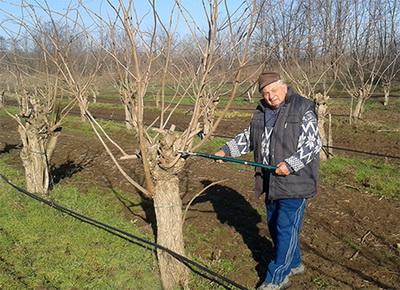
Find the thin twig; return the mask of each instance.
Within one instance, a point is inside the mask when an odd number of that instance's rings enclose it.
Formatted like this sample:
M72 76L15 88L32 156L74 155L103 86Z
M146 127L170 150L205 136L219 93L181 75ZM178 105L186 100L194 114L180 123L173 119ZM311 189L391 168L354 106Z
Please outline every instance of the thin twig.
M365 241L369 234L370 236L371 232L369 229L362 237L360 240L360 243L361 245L364 244ZM358 250L348 259L352 261L356 259L359 254L360 250Z

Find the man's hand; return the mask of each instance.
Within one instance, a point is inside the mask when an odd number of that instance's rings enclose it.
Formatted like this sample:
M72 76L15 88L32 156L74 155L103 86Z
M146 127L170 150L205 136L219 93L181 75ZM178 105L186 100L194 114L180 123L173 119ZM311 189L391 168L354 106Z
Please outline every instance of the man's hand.
M225 152L222 150L220 150L215 153L213 154L217 156L223 157L225 156ZM216 160L216 162L220 163L224 163L223 162L222 160Z
M275 172L277 175L286 176L290 174L290 172L287 166L286 162L281 162L277 164L277 168L278 167L275 171Z

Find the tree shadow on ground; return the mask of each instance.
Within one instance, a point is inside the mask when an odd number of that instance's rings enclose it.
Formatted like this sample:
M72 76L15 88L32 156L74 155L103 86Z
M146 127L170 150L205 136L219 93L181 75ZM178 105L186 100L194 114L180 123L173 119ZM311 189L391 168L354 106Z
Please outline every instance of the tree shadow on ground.
M244 242L251 252L253 258L257 264L255 268L260 279L259 283L264 280L267 266L273 255L273 249L271 241L260 235L260 231L257 226L260 222L264 222L261 216L242 195L230 187L219 185L214 185L206 190L203 194L196 199L193 204L206 202L209 201L213 206L219 221L232 227L241 235ZM205 188L212 182L208 180L202 180L201 182Z
M156 236L157 232L157 228L154 207L152 199L149 198L139 191L137 192L140 198L140 202L135 202L133 201L116 190L112 184L111 180L107 177L104 177L105 182L107 187L111 190L117 199L122 205L124 208L126 213L129 215L140 219L151 226L154 236ZM143 210L144 216L134 211L135 207L139 207Z
M0 155L2 154L6 154L11 152L10 151L15 149L19 149L23 146L20 144L11 144L5 143L4 149L0 150Z
M90 167L94 161L93 158L88 158L88 154L86 154L79 162L73 161L68 158L65 162L57 166L53 165L52 165L50 170L52 178L52 187L57 184L61 182L63 179L71 177L75 174L81 171Z

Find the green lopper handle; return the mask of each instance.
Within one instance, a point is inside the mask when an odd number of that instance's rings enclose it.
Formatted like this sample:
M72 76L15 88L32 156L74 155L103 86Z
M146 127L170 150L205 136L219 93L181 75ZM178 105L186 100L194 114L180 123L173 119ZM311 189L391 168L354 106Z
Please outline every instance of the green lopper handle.
M191 155L198 156L207 158L215 160L222 160L222 161L235 163L247 165L255 167L258 167L266 169L270 171L275 171L277 168L277 166L267 165L260 163L238 159L230 157L224 157L210 154L201 152L193 152L189 154Z

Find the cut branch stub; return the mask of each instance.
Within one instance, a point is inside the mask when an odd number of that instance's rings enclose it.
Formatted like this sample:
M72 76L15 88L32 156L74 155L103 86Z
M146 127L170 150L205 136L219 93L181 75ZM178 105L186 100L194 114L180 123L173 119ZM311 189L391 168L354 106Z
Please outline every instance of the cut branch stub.
M328 105L327 103L330 97L326 95L320 94L322 93L317 93L313 98L317 106L317 113L320 118L322 118L326 116L327 115L327 111Z
M183 142L178 133L173 130L174 126L169 130L157 130L160 134L158 152L159 156L158 165L165 170L172 171L169 173L175 174L179 172L183 169L184 164L184 160L182 158L178 158L177 152L181 146Z
M220 100L220 98L216 96L213 96L209 99L204 99L204 103L202 107L203 113L203 117L204 127L203 131L204 135L209 135L211 131L214 124L215 115L215 111L218 104Z

